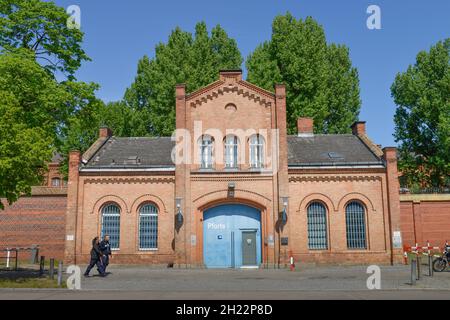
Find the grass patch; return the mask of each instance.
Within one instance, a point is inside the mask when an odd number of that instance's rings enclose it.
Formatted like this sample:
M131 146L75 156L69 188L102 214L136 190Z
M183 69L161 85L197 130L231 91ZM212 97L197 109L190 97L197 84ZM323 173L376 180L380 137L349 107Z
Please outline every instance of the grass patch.
M61 287L58 287L57 280L52 280L43 276L42 278L28 278L6 279L0 279L0 288L62 288L66 288L66 284L63 280Z

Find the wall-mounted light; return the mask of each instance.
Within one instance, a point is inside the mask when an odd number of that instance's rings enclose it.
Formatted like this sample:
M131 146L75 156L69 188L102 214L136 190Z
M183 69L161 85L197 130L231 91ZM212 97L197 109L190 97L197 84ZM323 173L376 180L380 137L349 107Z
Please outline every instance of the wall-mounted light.
M290 198L286 197L281 197L283 206L282 214L281 219L283 224L285 224L287 221L287 216L288 200Z
M230 198L234 198L235 193L235 189L236 185L235 182L229 182L228 185L228 197Z
M182 198L177 197L176 200L177 219L178 223L182 223L183 219L183 217L181 207Z

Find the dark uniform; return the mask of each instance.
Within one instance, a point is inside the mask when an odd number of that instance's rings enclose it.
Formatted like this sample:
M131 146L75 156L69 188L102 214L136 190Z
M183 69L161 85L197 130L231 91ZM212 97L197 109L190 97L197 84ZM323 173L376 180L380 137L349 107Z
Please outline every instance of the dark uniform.
M102 257L101 257L103 265L103 271L105 272L107 267L109 264L109 258L112 254L111 249L110 242L105 240L102 240L100 243L100 250L102 254Z
M92 268L96 265L97 269L101 276L105 276L105 273L101 258L102 255L99 244L97 242L95 238L92 242L92 248L90 253L91 255L90 263L86 270L84 274L86 276L88 276Z

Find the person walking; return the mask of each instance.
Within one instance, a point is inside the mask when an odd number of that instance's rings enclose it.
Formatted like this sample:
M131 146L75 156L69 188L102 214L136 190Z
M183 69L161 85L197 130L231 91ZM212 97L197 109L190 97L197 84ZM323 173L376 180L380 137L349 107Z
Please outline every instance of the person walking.
M104 235L103 239L100 243L100 250L102 254L101 258L102 260L103 268L103 270L106 274L106 268L108 267L109 263L110 257L112 257L112 253L110 243L110 239L109 235Z
M90 253L91 257L90 262L84 274L85 277L89 277L89 274L92 268L96 265L100 276L104 277L105 275L104 269L102 263L102 254L100 249L99 238L100 237L95 237L92 241L92 248Z

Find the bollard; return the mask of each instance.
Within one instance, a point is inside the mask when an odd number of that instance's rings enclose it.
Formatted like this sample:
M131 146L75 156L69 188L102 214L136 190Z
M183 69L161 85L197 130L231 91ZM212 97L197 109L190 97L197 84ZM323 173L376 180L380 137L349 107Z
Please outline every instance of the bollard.
M51 281L52 280L54 280L54 258L51 258L50 261L50 267L49 272Z
M6 268L9 269L10 265L10 250L8 247L7 252L7 257L6 264Z
M421 258L418 254L417 259L417 280L420 280L421 278Z
M41 256L40 259L40 265L39 274L41 277L44 273L45 265L44 266L45 262L45 256Z
M411 262L411 285L415 285L416 283L416 272L417 274L416 267L417 261L414 259L412 259Z
M433 277L433 258L431 254L429 254L428 258L429 272L429 276L432 277Z
M57 284L60 287L62 283L62 279L63 265L62 261L59 261L58 269Z

